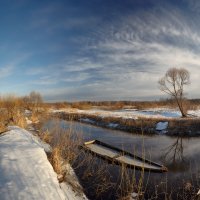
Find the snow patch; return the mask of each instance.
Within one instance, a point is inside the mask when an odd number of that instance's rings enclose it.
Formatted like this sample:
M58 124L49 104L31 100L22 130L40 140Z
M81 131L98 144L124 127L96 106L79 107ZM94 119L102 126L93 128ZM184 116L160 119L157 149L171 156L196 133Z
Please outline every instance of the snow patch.
M161 133L165 133L168 131L166 130L168 126L168 122L158 122L156 125L156 131L160 132Z
M64 168L67 173L66 176L67 181L68 179L68 184L67 184L64 182L60 183L60 185L65 194L68 195L70 194L71 197L70 200L87 200L87 198L83 192L83 188L81 187L79 181L78 183L78 179L74 171L69 163L64 165Z
M24 112L26 116L30 116L32 113L33 112L29 110L25 110L25 112Z
M29 125L33 123L33 122L26 117L25 120L26 118L26 123Z
M182 116L181 115L180 111L174 109L166 108L156 108L143 110L131 109L125 109L113 111L113 110L108 111L108 110L93 109L89 110L85 110L73 109L71 108L69 109L53 110L53 109L49 112L56 113L63 113L61 112L69 113L73 114L73 113L77 114L77 113L81 114L85 114L98 116L103 118L106 117L111 117L129 119L135 119L135 120L139 118L155 118L153 119L161 118L166 119L175 118L179 118ZM200 117L200 110L189 110L188 113L189 115L197 117Z
M81 118L80 121L83 122L94 124L94 121L90 119L86 118Z
M63 182L64 183L60 183L60 186L63 191L65 195L66 196L70 197L67 199L72 200L87 200L87 197L84 195L78 196L74 191L73 187L70 185Z
M110 128L115 128L119 126L119 124L115 123L109 123L108 126Z
M134 200L138 199L139 196L138 193L133 192L132 194L131 192L131 195L129 199L130 200Z
M189 115L197 117L200 117L200 110L189 110L188 113Z

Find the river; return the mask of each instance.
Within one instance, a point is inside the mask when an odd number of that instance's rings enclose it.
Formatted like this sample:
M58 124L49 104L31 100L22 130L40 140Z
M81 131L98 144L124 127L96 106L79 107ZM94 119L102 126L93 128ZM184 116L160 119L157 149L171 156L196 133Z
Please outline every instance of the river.
M175 137L171 137L163 135L155 135L151 136L145 135L132 134L120 131L112 130L93 126L77 122L68 122L60 119L59 124L64 129L70 129L79 133L84 141L96 139L131 152L140 155L145 152L145 158L146 158L164 165L170 170L166 173L161 173L163 174L145 172L144 179L143 189L145 192L144 198L149 199L162 199L167 196L173 199L190 199L189 195L194 194L197 190L199 185L200 177L200 137L187 138ZM45 126L49 129L53 128L55 126L54 121L49 121ZM115 199L114 195L110 197L105 199ZM138 170L136 174L137 177L140 172ZM78 172L79 176L83 176L83 174ZM83 184L85 182L79 177ZM88 195L93 199L96 197ZM98 199L103 199L103 197L99 197ZM88 181L86 184L88 187ZM116 171L112 169L111 171ZM110 190L109 192L114 192Z

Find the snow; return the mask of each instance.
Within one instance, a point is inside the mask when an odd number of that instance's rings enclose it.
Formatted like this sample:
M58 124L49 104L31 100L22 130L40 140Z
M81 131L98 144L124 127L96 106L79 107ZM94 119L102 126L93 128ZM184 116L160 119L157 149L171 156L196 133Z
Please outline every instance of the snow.
M188 114L196 117L200 117L200 110L190 110L189 109Z
M25 120L26 118L26 123L29 125L33 123L31 120L26 117Z
M73 112L79 109L70 108L56 109L51 108L50 110L49 108L49 112L52 113L56 113L69 112Z
M25 115L27 116L29 116L33 113L29 110L25 110Z
M94 121L87 118L81 118L80 121L83 122L94 124Z
M73 187L71 185L63 183L60 184L62 191L63 189L63 191L65 195L67 200L85 200L88 199L84 196L86 195L82 196L78 196L74 191Z
M167 132L168 122L158 122L156 125L156 131L157 131L162 134L168 133Z
M103 118L106 117L111 117L129 119L135 119L135 120L139 118L152 118L156 119L163 118L161 119L179 118L182 116L181 115L180 111L168 108L158 108L142 110L130 109L125 109L114 111L103 110L97 109L83 110L77 109L73 109L69 108L71 109L53 110L50 111L54 113L59 113L64 112L73 114L74 113L81 114L85 114L98 116ZM188 111L188 114L196 117L200 117L200 110L192 110Z
M115 128L119 126L119 124L115 123L110 123L109 122L108 127L113 128Z
M161 131L166 130L168 126L168 122L158 122L156 125L156 129L157 131Z
M134 200L138 199L138 195L139 197L138 193L133 192L132 194L131 192L131 195L129 199L130 200Z
M75 109L70 108L70 109L55 110L51 110L52 113L60 113L64 112L74 114L74 113L79 114L85 114L98 116L103 118L106 117L111 117L129 119L135 119L135 120L139 118L152 118L156 119L161 118L165 119L174 118L179 118L182 116L181 115L180 111L172 109L166 108L158 108L142 110L130 109L125 109L114 111L105 110L95 109L85 110ZM189 111L189 114L199 117L200 117L200 110L195 110L197 111Z
M149 117L156 118L177 118L181 117L181 113L178 111L170 109L163 110L161 109L148 109L150 110L146 110L138 111L138 112L145 115L149 118Z
M27 131L15 126L10 126L8 132L0 136L0 198L1 200L28 199L58 200L65 199L76 200L80 199L80 197L78 198L73 191L70 185L62 186L65 190L65 192L61 189L57 179L57 176L48 160L44 149L48 150L48 148L36 137Z
M70 164L66 164L64 168L65 168L67 172L66 177L66 178L69 182L69 184L65 184L64 182L60 184L60 185L66 196L70 196L70 199L68 200L87 200L87 198L83 192L82 192L83 190L79 183L78 179L75 173ZM74 192L75 188L77 192ZM73 188L72 186L73 184Z

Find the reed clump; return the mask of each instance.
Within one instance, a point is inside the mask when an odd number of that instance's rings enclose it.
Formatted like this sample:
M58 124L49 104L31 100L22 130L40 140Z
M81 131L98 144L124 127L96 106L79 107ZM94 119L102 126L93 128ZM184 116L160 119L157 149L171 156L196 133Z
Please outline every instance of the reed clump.
M6 127L9 125L15 125L19 126L23 128L25 128L27 124L26 125L26 120L25 118L23 105L21 99L17 97L14 95L6 95L8 96L1 97L0 101L0 105L1 119L2 127Z
M64 128L60 127L60 122L55 119L54 119L51 124L52 128L48 129L42 128L41 129L38 134L41 139L47 143L52 147L52 151L48 156L49 159L55 171L59 174L65 175L66 171L65 170L65 166L69 163L72 165L76 159L79 153L78 146L81 144L82 140L80 134L73 130L69 127L68 128Z
M58 174L62 174L63 172L62 167L62 163L61 165L62 161L61 150L59 147L55 147L52 149L51 156L50 154L49 159L53 167L55 172Z
M27 110L31 112L32 113L31 117L35 117L37 116L33 113L39 112L41 110L43 111L40 113L44 113L44 109L45 107L43 103L42 105L42 98L40 94L36 92L31 92L29 96L21 97L15 96L17 95L11 94L5 95L0 97L0 106L1 122L2 124L0 125L3 129L9 125L16 125L26 129L27 125L27 122L26 117L27 119L26 112ZM35 121L37 120L33 119L31 120Z

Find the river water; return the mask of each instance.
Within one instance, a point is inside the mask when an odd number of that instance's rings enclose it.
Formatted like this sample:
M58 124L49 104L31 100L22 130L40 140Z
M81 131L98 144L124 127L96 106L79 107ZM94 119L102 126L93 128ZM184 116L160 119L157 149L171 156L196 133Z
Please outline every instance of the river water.
M141 156L143 151L146 158L164 165L170 170L166 173L153 173L145 172L144 176L145 194L145 199L162 199L167 196L173 199L190 199L189 195L196 192L200 185L200 137L186 138L176 137L172 137L161 135L155 135L151 136L134 134L97 127L77 122L69 122L61 120L59 121L60 125L63 129L70 129L80 134L84 141L96 139L112 145L123 149ZM46 126L49 130L55 126L54 121L49 121ZM111 195L112 197L105 199L115 199L115 197ZM93 196L89 198L96 198Z

